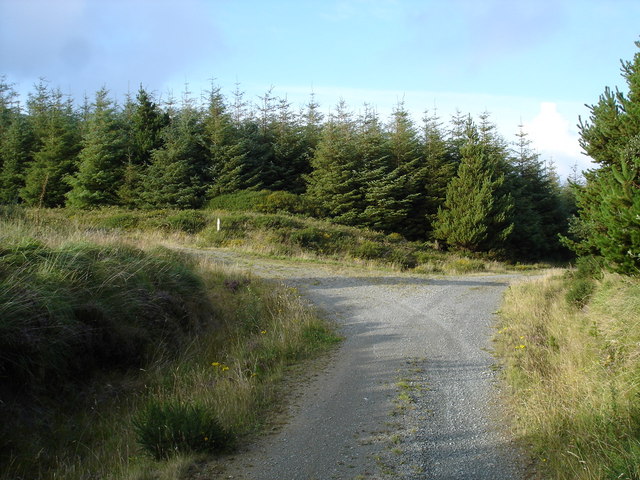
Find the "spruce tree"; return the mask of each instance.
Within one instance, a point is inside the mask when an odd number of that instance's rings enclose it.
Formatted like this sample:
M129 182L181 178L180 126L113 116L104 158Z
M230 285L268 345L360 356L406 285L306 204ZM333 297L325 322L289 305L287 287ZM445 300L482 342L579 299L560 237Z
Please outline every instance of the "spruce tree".
M501 144L494 142L495 138L483 123L480 129L471 122L465 130L466 141L460 150L461 158L456 177L452 179L447 189L446 199L443 207L439 209L434 228L434 237L445 242L452 249L467 252L501 250L513 227L508 221L508 215L512 207L510 195L501 192L504 183L503 164L505 159L501 157Z
M315 205L319 214L331 218L336 222L351 225L359 225L364 207L364 196L362 178L362 161L355 147L355 124L343 101L341 101L325 126L312 161L312 171L307 178L307 197L311 204Z
M445 134L439 118L435 112L431 114L426 111L423 121L422 155L424 159L426 177L423 192L425 208L425 218L424 231L425 237L432 237L433 225L437 217L438 209L443 206L446 196L447 186L456 173L457 165L449 153Z
M0 156L2 159L2 165L0 169L0 203L11 204L19 203L20 199L20 192L25 184L25 175L26 169L30 160L30 151L33 141L33 139L28 121L22 114L17 113L0 140Z
M387 169L378 169L379 177L369 182L366 195L367 205L365 214L373 227L389 232L397 232L410 237L415 238L424 232L424 207L423 198L420 194L425 180L425 171L421 161L419 144L416 131L410 118L402 103L396 106L389 126L385 145L387 164Z
M606 89L596 105L590 106L590 117L588 122L580 121L581 146L599 167L585 173L586 185L576 187L576 199L579 212L578 218L572 225L574 232L581 234L577 242L566 241L578 254L593 253L602 255L612 270L628 274L640 274L640 242L637 233L640 229L640 210L639 206L640 184L640 78L640 52L636 52L633 61L623 61L621 70L628 87L628 93ZM640 49L640 41L635 44Z
M142 180L143 190L141 194L141 201L143 206L149 208L199 208L203 203L206 186L205 175L208 170L209 158L204 137L204 131L201 113L195 108L186 91L182 107L170 124L163 132L163 147L152 151L151 162Z
M65 179L74 172L76 167L76 158L80 148L78 122L70 99L65 100L63 94L58 90L51 91L43 80L36 87L36 94L30 94L27 103L31 127L34 137L34 147L33 157L28 166L25 173L25 184L20 192L20 196L27 205L49 207L57 207L65 204L65 195L70 188Z
M96 93L92 111L89 116L82 142L82 149L78 156L78 170L74 176L68 179L71 189L67 194L67 206L81 208L91 208L110 205L115 205L119 203L118 189L123 181L126 149L126 140L122 122L113 103L108 97L108 90L102 88Z

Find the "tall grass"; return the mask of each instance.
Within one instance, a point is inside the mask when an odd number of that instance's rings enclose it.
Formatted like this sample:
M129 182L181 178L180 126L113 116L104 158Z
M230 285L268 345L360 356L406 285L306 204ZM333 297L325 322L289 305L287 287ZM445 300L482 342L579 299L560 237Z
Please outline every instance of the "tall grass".
M98 244L82 240L82 226L66 221L67 234L75 241L64 243L65 222L34 222L19 212L0 219L0 479L177 478L205 452L216 451L211 440L224 441L216 432L241 440L268 422L270 410L283 398L278 386L288 365L327 349L339 340L327 325L305 306L294 290L261 281L206 260L194 261L165 249L149 248L144 250L112 241L110 230ZM156 420L164 415L173 420L161 444ZM195 439L187 434L206 428L206 435ZM56 219L70 212L42 212ZM100 231L90 231L91 240L100 238Z
M510 287L501 310L502 320L496 338L496 349L503 363L516 420L515 430L531 447L544 478L571 479L640 479L640 322L640 283L638 279L609 274L591 280L588 297L581 297L578 303L570 293L586 279L580 275L557 271L543 278Z

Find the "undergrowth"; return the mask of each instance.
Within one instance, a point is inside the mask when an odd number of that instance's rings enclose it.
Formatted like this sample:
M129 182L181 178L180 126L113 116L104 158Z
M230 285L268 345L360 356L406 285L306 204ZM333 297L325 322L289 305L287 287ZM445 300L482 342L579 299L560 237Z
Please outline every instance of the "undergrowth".
M74 238L101 243L117 240L139 245L165 244L170 245L188 245L203 248L225 248L272 258L298 259L305 261L331 261L396 270L408 270L425 274L463 274L479 272L503 272L508 270L525 271L543 268L547 265L509 264L489 258L466 256L440 250L428 242L411 242L394 233L387 235L371 230L338 225L329 222L286 213L266 213L225 210L153 210L147 211L107 208L98 210L84 211L67 209L39 210L20 210L13 222L36 227L35 238L46 238L49 244L67 242ZM248 192L262 199L272 197L262 192ZM286 201L278 197L275 201Z
M640 479L640 322L640 281L634 278L603 273L589 259L574 272L557 271L543 278L512 286L507 293L501 312L502 320L496 338L496 350L505 367L504 372L517 422L515 429L526 445L530 445L543 478L567 479Z

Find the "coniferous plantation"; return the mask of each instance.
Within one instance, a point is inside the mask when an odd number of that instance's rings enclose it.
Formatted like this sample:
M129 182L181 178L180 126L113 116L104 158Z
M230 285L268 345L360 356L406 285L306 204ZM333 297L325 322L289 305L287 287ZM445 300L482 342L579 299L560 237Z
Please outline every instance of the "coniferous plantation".
M476 117L460 112L445 120L429 110L418 123L401 103L384 119L369 104L355 111L342 101L325 115L313 95L301 109L269 92L250 102L238 88L228 96L214 85L199 96L185 90L180 99L161 99L143 87L118 103L106 87L79 102L41 80L23 100L6 77L0 77L0 479L95 478L134 479L203 478L200 471L214 455L227 452L270 427L291 383L299 380L291 365L320 356L341 340L333 324L318 316L294 289L270 283L217 261L229 251L204 252L203 247L229 247L254 253L339 264L352 263L357 272L412 270L410 275L525 270L534 262L575 260L575 268L555 269L507 289L494 342L509 401L508 419L541 478L573 479L640 478L640 322L640 52L621 65L626 90L607 88L579 124L582 149L596 162L583 181L561 183L552 164L538 155L522 128L511 140L499 134L488 112Z
M4 77L0 86L0 202L31 207L90 209L113 206L131 209L200 209L221 195L247 191L285 192L289 212L328 219L339 224L368 228L388 234L397 233L410 240L430 241L436 246L469 254L483 253L519 261L555 260L567 257L567 250L558 242L558 234L566 233L567 219L573 209L570 191L560 183L552 164L540 158L522 130L511 142L498 133L487 112L476 119L460 112L447 121L428 111L417 125L401 102L388 119L381 119L373 107L365 106L356 114L342 101L324 117L312 94L307 105L298 111L284 98L278 98L267 92L251 104L238 88L229 99L215 86L197 98L187 90L179 100L160 101L142 87L119 106L104 88L79 104L42 80L24 102Z

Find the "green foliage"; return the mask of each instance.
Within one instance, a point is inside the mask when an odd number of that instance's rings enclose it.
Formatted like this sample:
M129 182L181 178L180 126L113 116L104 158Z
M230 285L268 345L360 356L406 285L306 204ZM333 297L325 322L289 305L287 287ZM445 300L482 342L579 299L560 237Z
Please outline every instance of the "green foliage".
M150 400L146 406L134 421L134 426L140 445L157 460L165 459L181 453L217 453L227 450L233 445L234 436L222 427L214 415L205 406L168 401Z
M504 182L502 144L484 124L478 128L469 120L466 132L467 140L461 150L462 156L457 175L452 179L447 188L447 194L443 209L439 209L433 233L436 238L444 241L452 249L470 252L489 251L503 248L506 240L512 231L513 225L509 223L508 214L513 207L510 195L502 190Z
M207 208L214 210L241 211L255 211L259 209L259 206L265 203L265 199L272 193L267 190L253 191L255 190L242 190L233 193L223 194L215 197L207 202Z
M78 156L78 172L67 181L73 187L67 194L67 206L82 208L92 208L108 205L114 205L118 203L118 189L123 179L123 162L125 154L125 140L122 127L119 123L112 102L107 98L108 92L104 87L96 93L94 108L85 127L82 143L83 147Z
M613 93L608 87L600 98L598 104L591 106L589 122L580 122L581 145L587 153L600 166L586 174L587 184L576 190L579 215L572 225L572 232L580 236L576 239L567 240L567 244L579 254L597 252L606 260L609 268L616 272L633 275L640 275L640 177L640 52L637 52L632 62L623 62L622 72L629 88L628 95L618 91ZM635 43L640 49L640 42Z
M279 213L302 214L309 212L310 208L307 204L306 198L300 195L284 191L276 191L268 194L261 202L256 205L255 210L264 213Z

